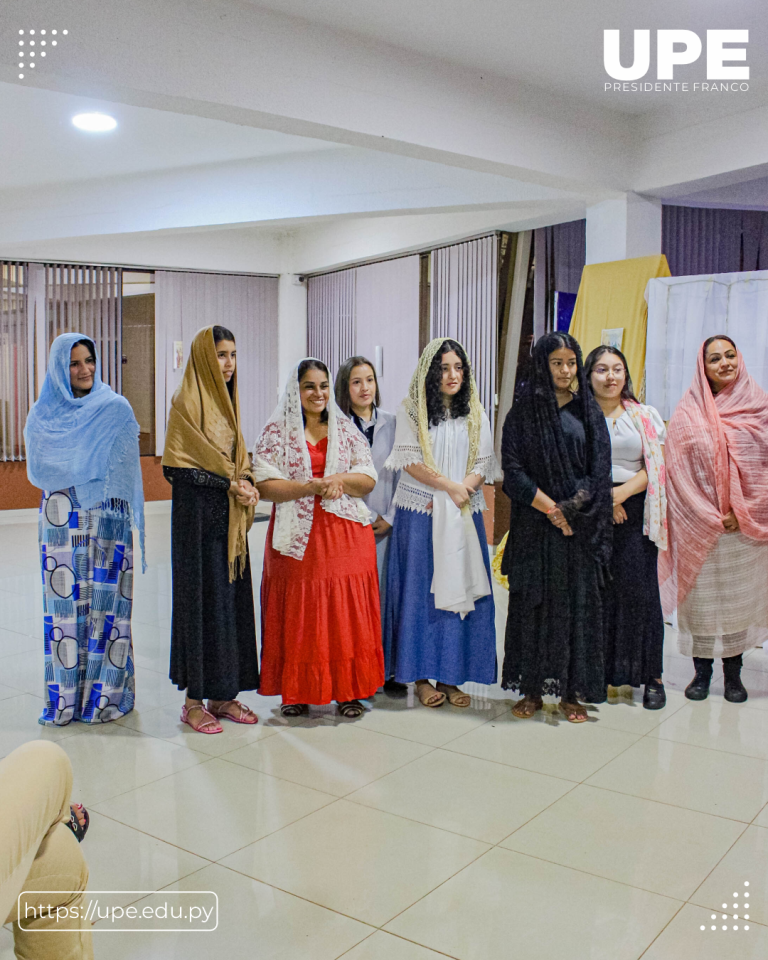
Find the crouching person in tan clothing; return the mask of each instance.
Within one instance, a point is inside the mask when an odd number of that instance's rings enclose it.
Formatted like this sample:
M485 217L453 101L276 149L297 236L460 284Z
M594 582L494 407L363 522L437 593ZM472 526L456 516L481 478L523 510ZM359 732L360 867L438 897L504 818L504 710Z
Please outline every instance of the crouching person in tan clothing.
M0 809L4 810L0 824L0 917L13 925L15 956L21 960L93 960L91 923L82 918L88 875L88 868L75 835L66 825L70 818L70 798L73 776L68 756L59 746L47 741L32 741L18 748L0 762Z

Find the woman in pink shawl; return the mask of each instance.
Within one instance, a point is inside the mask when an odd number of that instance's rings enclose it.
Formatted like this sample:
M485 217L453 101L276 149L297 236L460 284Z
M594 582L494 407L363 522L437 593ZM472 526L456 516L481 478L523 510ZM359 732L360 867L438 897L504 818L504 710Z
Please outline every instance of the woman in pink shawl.
M742 703L748 696L740 678L743 652L768 638L768 396L749 375L741 355L730 337L719 335L706 340L700 353L693 381L670 420L666 447L669 549L660 555L659 571L663 609L668 616L677 608L680 652L694 657L695 676L684 692L690 700L704 700L708 695L715 656L723 659L726 700Z

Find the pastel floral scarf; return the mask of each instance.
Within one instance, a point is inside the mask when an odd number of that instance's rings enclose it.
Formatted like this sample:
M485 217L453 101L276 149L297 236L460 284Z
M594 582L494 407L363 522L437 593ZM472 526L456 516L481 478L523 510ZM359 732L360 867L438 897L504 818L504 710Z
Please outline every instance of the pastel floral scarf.
M666 481L666 471L663 454L656 430L646 408L641 404L627 399L623 405L641 436L645 468L648 476L648 482L645 501L643 533L662 550L666 550L668 545Z

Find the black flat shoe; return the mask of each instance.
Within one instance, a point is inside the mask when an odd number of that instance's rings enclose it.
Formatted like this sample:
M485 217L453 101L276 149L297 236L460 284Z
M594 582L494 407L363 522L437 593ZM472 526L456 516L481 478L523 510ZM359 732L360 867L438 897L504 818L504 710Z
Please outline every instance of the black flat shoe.
M662 709L666 704L666 695L664 685L651 682L645 685L643 697L643 708L650 710L655 710Z
M696 701L704 700L708 698L713 669L713 661L709 659L693 657L693 660L696 672L695 676L686 688L685 693L686 698Z
M393 679L385 680L383 687L383 692L390 697L400 699L407 697L408 688L407 684L401 683Z

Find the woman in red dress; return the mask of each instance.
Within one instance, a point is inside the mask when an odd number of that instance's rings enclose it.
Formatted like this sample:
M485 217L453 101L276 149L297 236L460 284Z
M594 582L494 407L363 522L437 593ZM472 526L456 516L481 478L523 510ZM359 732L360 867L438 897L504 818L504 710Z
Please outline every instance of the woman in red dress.
M370 513L362 500L373 489L377 476L366 439L332 401L329 370L321 361L311 358L303 360L290 376L284 397L258 440L254 452L254 473L261 498L275 503L268 531L261 591L262 661L260 694L267 696L282 695L282 714L293 717L307 712L307 705L337 702L342 716L357 717L364 711L360 699L372 696L384 681L376 553Z

